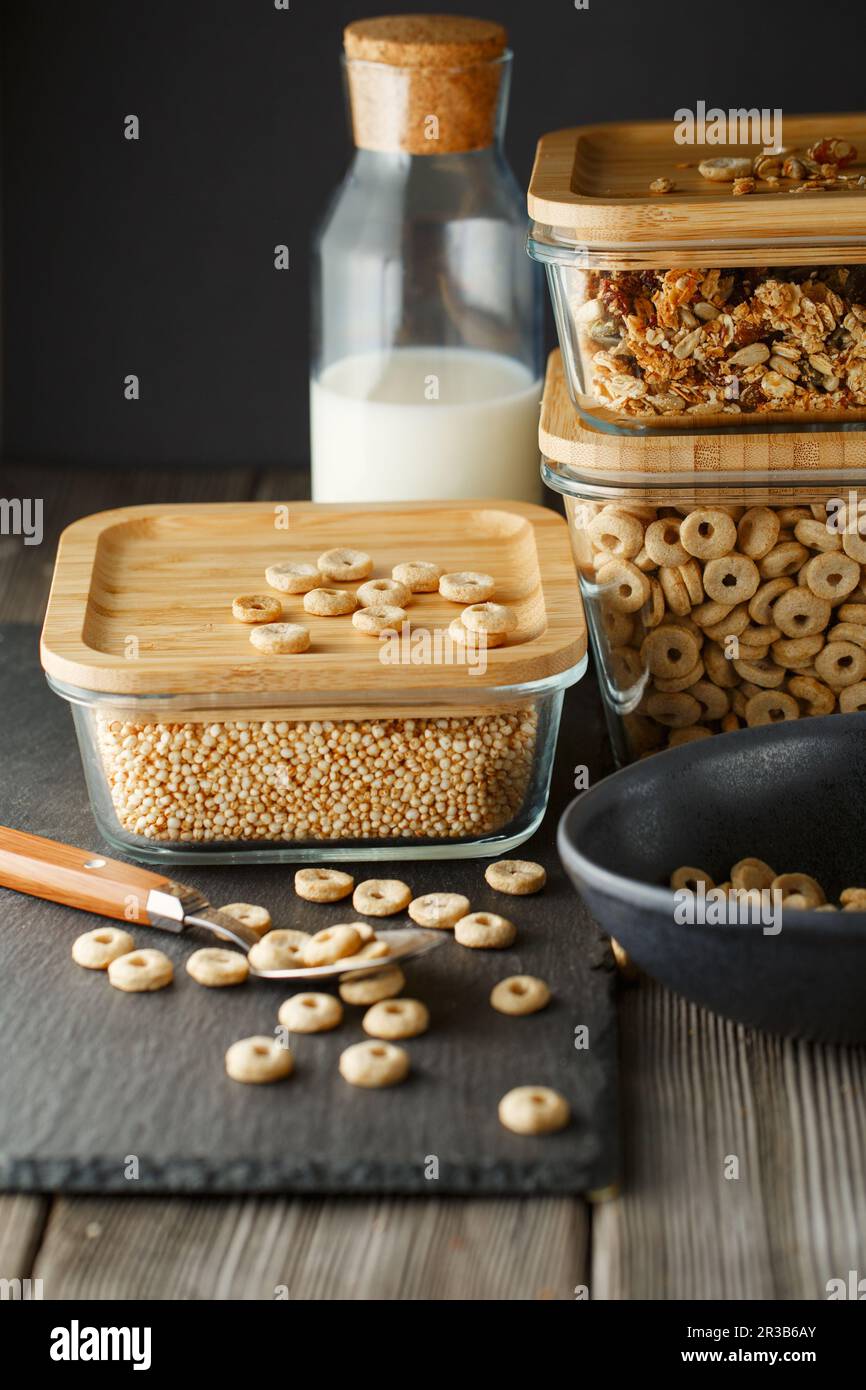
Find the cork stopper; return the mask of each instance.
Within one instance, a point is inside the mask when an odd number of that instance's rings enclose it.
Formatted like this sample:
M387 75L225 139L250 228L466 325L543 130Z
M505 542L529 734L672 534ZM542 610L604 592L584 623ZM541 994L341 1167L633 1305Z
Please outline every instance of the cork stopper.
M399 151L425 156L469 151L489 147L495 140L507 34L503 26L491 21L444 15L407 15L358 20L345 29L344 42L354 140L359 148L387 152Z

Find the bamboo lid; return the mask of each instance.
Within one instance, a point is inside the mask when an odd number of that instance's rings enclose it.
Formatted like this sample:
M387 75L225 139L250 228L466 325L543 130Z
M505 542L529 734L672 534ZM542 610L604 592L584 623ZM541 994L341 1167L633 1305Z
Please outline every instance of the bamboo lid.
M715 476L729 484L739 478L801 472L804 485L811 479L851 478L851 485L866 475L866 430L706 434L630 437L593 429L576 410L568 393L561 352L555 349L548 361L539 428L539 451L562 480L575 479L649 481L662 475L679 475L684 485L692 478L705 482Z
M466 152L491 146L496 137L507 35L503 26L491 21L444 15L402 15L360 20L349 25L343 34L354 141L357 147L371 151L429 156Z
M349 59L387 64L400 67L457 68L490 61L501 56L507 47L507 31L497 22L460 16L422 14L388 16L358 20L348 25L344 32L345 53Z
M554 228L565 260L571 247L625 251L631 266L734 265L861 262L866 258L866 113L799 115L783 120L784 145L803 172L800 178L785 177L785 162L753 165L763 152L761 144L678 144L674 121L605 124L560 130L541 137L528 192L529 215L541 226ZM714 181L699 172L702 161L733 157L750 163L754 187L735 194L733 181ZM843 141L856 152L851 162L821 165L808 155L822 142ZM667 192L650 190L659 180L672 186ZM557 245L552 241L547 259L557 260ZM796 238L818 249L804 253ZM756 167L769 173L755 177Z
M239 697L279 696L291 705L366 707L385 712L420 700L473 710L509 688L564 675L583 661L586 633L566 525L556 513L540 506L492 499L473 502L358 505L291 503L171 504L128 507L83 518L69 526L61 537L42 638L42 666L52 678L87 691L121 695ZM416 594L408 606L409 641L396 649L356 630L350 616L318 617L305 612L302 596L277 593L266 584L265 568L284 559L311 562L333 547L364 548L374 562L373 578L390 578L394 565L419 557L436 561L445 572L480 571L494 577L496 600L512 608L517 623L506 645L488 650L484 671L442 648L449 625L464 609L436 593ZM310 631L310 649L294 656L258 651L250 642L250 627L232 618L232 599L239 594L264 594L280 600L283 621L302 624ZM337 586L355 592L355 582Z

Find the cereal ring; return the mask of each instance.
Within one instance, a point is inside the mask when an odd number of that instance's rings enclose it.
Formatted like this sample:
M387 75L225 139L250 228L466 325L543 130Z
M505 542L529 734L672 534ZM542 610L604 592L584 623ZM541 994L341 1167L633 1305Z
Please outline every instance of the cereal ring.
M840 711L844 713L859 712L866 710L866 682L861 682L841 690L838 697Z
M811 518L798 520L794 529L794 538L811 549L823 552L839 552L842 548L842 540L839 534L828 529L826 523Z
M171 984L173 977L173 963L161 951L154 949L136 949L126 954L116 957L107 966L108 978L111 985L124 992L147 992L159 990Z
M351 959L355 961L360 960L380 961L387 957L391 954L391 947L385 940L381 939L366 940ZM354 924L359 931L363 924Z
M454 618L449 625L448 634L452 641L459 645L467 644L478 651L492 650L505 644L507 640L507 634L487 631L470 631L464 627L461 618Z
M709 678L715 685L724 689L732 689L738 684L738 678L731 663L725 655L724 651L715 643L709 643L704 650L703 657Z
M781 507L776 510L782 527L793 527L801 520L808 519L812 517L811 509L804 505L800 506Z
M690 866L681 866L670 875L669 886L676 891L688 890L693 893L697 891L699 883L703 883L705 890L709 892L715 885L713 879L704 870Z
M810 590L820 598L836 602L851 593L860 582L860 564L846 554L831 552L818 554L804 566L805 580Z
M667 747L672 748L699 741L713 736L712 730L702 725L694 725L671 731L668 737Z
M799 586L794 586L778 598L772 609L773 622L787 637L808 637L816 634L826 627L831 615L831 606L827 600L816 595L812 590Z
M601 624L611 646L622 646L630 643L634 634L635 620L627 614L621 612L604 604L601 609Z
M392 579L404 585L412 593L432 593L438 591L442 570L441 566L429 561L413 561L400 563L392 568Z
M709 560L704 569L704 587L708 597L720 602L740 604L752 598L758 588L760 580L759 572L754 562L746 556L734 552L724 557Z
M225 1069L230 1079L247 1084L266 1084L290 1076L295 1068L291 1051L282 1045L277 1038L260 1035L241 1039L230 1046L225 1055Z
M198 983L206 987L216 988L232 986L243 983L248 977L250 969L248 959L239 952L216 947L198 949L186 961L186 972Z
M702 560L719 559L734 550L737 540L737 528L729 515L723 511L707 507L697 507L683 520L680 527L680 541L689 554Z
M352 1085L367 1088L383 1088L402 1082L410 1071L410 1059L405 1050L388 1042L368 1040L355 1044L344 1051L339 1058L339 1070L344 1079Z
M318 557L317 566L320 574L332 582L349 582L367 579L372 572L373 566L371 557L363 551L348 548L337 548L325 552Z
M697 641L689 632L666 624L655 629L645 637L640 649L641 661L653 676L668 679L676 678L684 672L693 670L699 659L700 651Z
M773 657L778 664L789 669L801 669L809 666L824 646L825 638L822 632L808 637L783 639L772 644Z
M248 959L252 968L258 971L265 971L304 968L306 964L304 957L304 948L311 938L310 934L290 929L279 929L269 932L248 951Z
M363 943L358 932L352 924L339 924L323 929L311 937L303 948L304 963L311 967L330 965L345 957L353 956L360 952Z
M423 1003L413 999L402 998L374 1003L362 1018L362 1027L370 1036L387 1040L407 1039L418 1036L426 1032L429 1026L429 1011Z
M382 578L370 580L359 586L356 592L358 604L363 608L380 608L384 606L396 607L402 609L411 603L411 591L405 584L393 579Z
M811 676L795 676L788 681L787 691L808 708L803 711L808 716L819 716L832 713L836 704L836 696L828 686Z
M601 566L596 575L596 581L600 588L611 591L607 596L611 606L622 612L637 612L647 601L650 595L650 586L648 578L630 561L615 559Z
M800 713L797 701L791 696L780 690L763 690L746 700L744 716L749 727L786 721L798 718Z
M460 894L447 892L433 892L414 899L408 906L408 916L421 927L437 929L452 929L457 921L469 913L471 905L468 898Z
M411 889L401 880L373 880L362 881L356 888L353 895L353 905L356 911L363 915L378 917L386 917L405 910L413 899Z
M704 598L704 594L701 568L697 560L691 559L684 565L678 567L678 572L684 584L689 596L691 606L700 605Z
M667 679L656 677L654 681L655 689L663 693L675 693L689 689L702 680L706 671L703 662L700 658L693 669L680 677Z
M656 565L644 547L638 553L634 558L632 562L639 569L643 572L649 572L655 570Z
M286 999L281 1005L278 1012L278 1021L292 1032L307 1034L329 1031L339 1026L343 1017L343 1009L340 1001L332 995L324 993L301 993Z
M766 580L786 577L799 570L804 562L809 558L809 552L806 547L795 541L781 541L760 560L758 568L760 577Z
M750 856L739 861L731 868L731 883L734 889L749 890L765 890L770 888L776 876L775 871L766 862Z
M303 604L305 611L313 615L326 617L346 615L353 612L357 606L357 600L354 594L344 590L320 587L312 590L304 595Z
M727 617L718 623L705 626L706 637L720 644L726 644L730 638L737 637L749 627L749 613L746 603L740 603L734 607Z
M489 886L496 891L512 895L522 896L537 893L545 887L547 877L545 867L532 861L514 860L504 860L489 864L485 870L485 879Z
M866 889L859 887L852 887L844 889L840 896L840 902L843 906L843 909L849 911L861 911L866 910Z
M508 636L517 625L516 613L506 605L488 602L471 605L464 609L459 619L467 631Z
M842 537L843 549L846 555L861 564L866 564L866 538L859 532L855 533L846 531Z
M819 677L834 689L841 688L857 684L866 677L866 651L856 643L844 642L829 642L815 659L814 666Z
M638 554L644 543L644 528L637 518L624 512L618 512L613 509L605 509L587 526L587 534L596 547L620 558L632 559Z
M384 632L395 632L401 629L402 625L409 618L405 608L385 604L366 607L357 610L352 617L352 625L360 632L366 635L379 636Z
M772 617L772 608L779 596L794 587L794 580L787 576L783 576L766 582L760 586L748 606L749 617L757 624L762 625L768 624Z
M846 622L841 622L828 629L826 636L827 641L848 641L860 646L866 646L866 628L862 624Z
M667 605L671 612L681 617L689 614L691 607L691 601L688 588L685 582L680 568L661 568L658 573L658 577Z
M703 707L703 718L709 721L722 719L729 709L729 699L724 689L720 687L711 681L700 680L688 687L691 694ZM677 731L681 735L688 735L692 732L690 728Z
M710 600L699 605L693 609L691 616L697 625L703 628L717 625L734 612L736 605L717 602Z
M267 909L257 905L241 902L226 904L219 909L236 919L261 937L271 928L271 917Z
M682 728L698 722L702 713L702 708L698 701L687 692L662 693L658 692L651 695L647 701L646 711L653 719L669 728Z
M515 925L507 919L492 913L476 912L461 918L455 925L455 940L463 946L475 949L504 949L512 944L517 934Z
M842 622L858 625L866 625L866 604L860 603L847 603L839 608L837 615Z
M739 719L735 713L731 712L722 719L720 726L720 732L725 733L736 732L740 727L740 723Z
M756 661L734 659L733 664L736 671L741 679L763 689L776 689L783 684L785 677L785 668L778 666L768 658Z
M609 667L612 680L618 691L626 692L643 679L644 671L639 652L635 649L630 647L614 648L610 654Z
M352 1005L367 1005L398 995L405 986L405 977L399 966L394 965L370 974L363 972L341 980L339 988L340 996L345 1003Z
M650 594L648 600L641 610L641 620L645 628L650 629L657 627L663 620L666 609L664 593L658 579L650 578ZM630 621L626 615L619 615L626 621ZM630 641L630 637L624 640Z
M71 953L73 961L84 968L103 970L116 958L134 952L135 946L133 937L128 933L114 926L105 926L90 931L79 936L73 943Z
M499 982L493 989L490 996L490 1005L499 1012L511 1016L526 1016L539 1011L546 1007L551 998L551 992L547 984L542 980L532 976L522 975L509 977Z
M282 615L282 608L278 600L269 595L241 595L234 598L232 602L232 614L235 619L245 624L254 624L271 623L279 619Z
M285 561L268 566L265 571L266 582L273 588L281 592L292 594L301 595L318 586L321 578L317 567L309 563L297 561Z
M826 901L826 896L820 884L812 877L803 873L790 873L777 876L770 886L773 891L782 893L783 907L789 895L796 895L805 899L806 905L810 908L819 906Z
M310 634L308 629L302 625L291 623L270 623L253 628L250 634L250 643L259 650L268 654L295 654L307 651L310 646Z
M495 580L488 574L477 572L453 572L441 576L439 583L439 594L449 601L465 605L492 600L495 592Z
M553 1133L566 1127L570 1119L570 1109L566 1100L555 1090L541 1086L523 1086L512 1089L499 1101L498 1112L500 1123L507 1129L517 1134L530 1135Z
M761 559L773 549L777 543L780 530L780 523L777 515L773 510L763 507L754 507L747 510L740 519L737 531L737 544L739 551L755 561Z
M351 874L333 869L332 868L304 868L296 871L294 878L294 888L297 895L306 901L322 903L330 903L346 898L354 889L354 879Z
M686 563L690 556L680 539L680 523L674 518L667 517L653 522L647 529L644 540L644 544L648 555L656 565L667 567L675 567Z

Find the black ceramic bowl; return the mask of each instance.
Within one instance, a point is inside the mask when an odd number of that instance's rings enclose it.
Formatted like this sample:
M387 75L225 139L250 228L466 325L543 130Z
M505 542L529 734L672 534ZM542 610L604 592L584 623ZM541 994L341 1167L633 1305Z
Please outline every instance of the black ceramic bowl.
M617 939L644 971L675 991L731 1019L776 1033L840 1042L866 1042L866 913L785 912L779 935L764 934L760 924L680 925L674 918L674 894L667 885L671 872L681 865L701 867L718 882L728 879L730 867L742 857L758 856L782 872L803 871L818 879L832 902L848 886L866 886L866 713L804 719L717 736L657 754L607 778L570 804L559 823L558 846L565 868L604 931Z

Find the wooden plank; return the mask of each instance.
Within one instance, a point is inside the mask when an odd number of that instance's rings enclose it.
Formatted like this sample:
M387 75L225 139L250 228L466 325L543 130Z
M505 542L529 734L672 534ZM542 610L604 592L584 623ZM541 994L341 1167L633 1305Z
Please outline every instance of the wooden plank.
M48 1218L50 1199L39 1196L0 1195L0 1279L28 1278L31 1274L34 1260Z
M34 1271L53 1298L122 1299L331 1299L569 1299L586 1279L588 1223L583 1203L567 1198L516 1200L395 1199L343 1200L167 1200L142 1198L57 1200Z
M866 1051L769 1038L716 1018L645 980L621 1001L622 1095L626 1141L624 1196L596 1210L593 1225L592 1297L610 1299L825 1299L827 1280L866 1266ZM731 1157L739 1159L739 1179L724 1176Z

